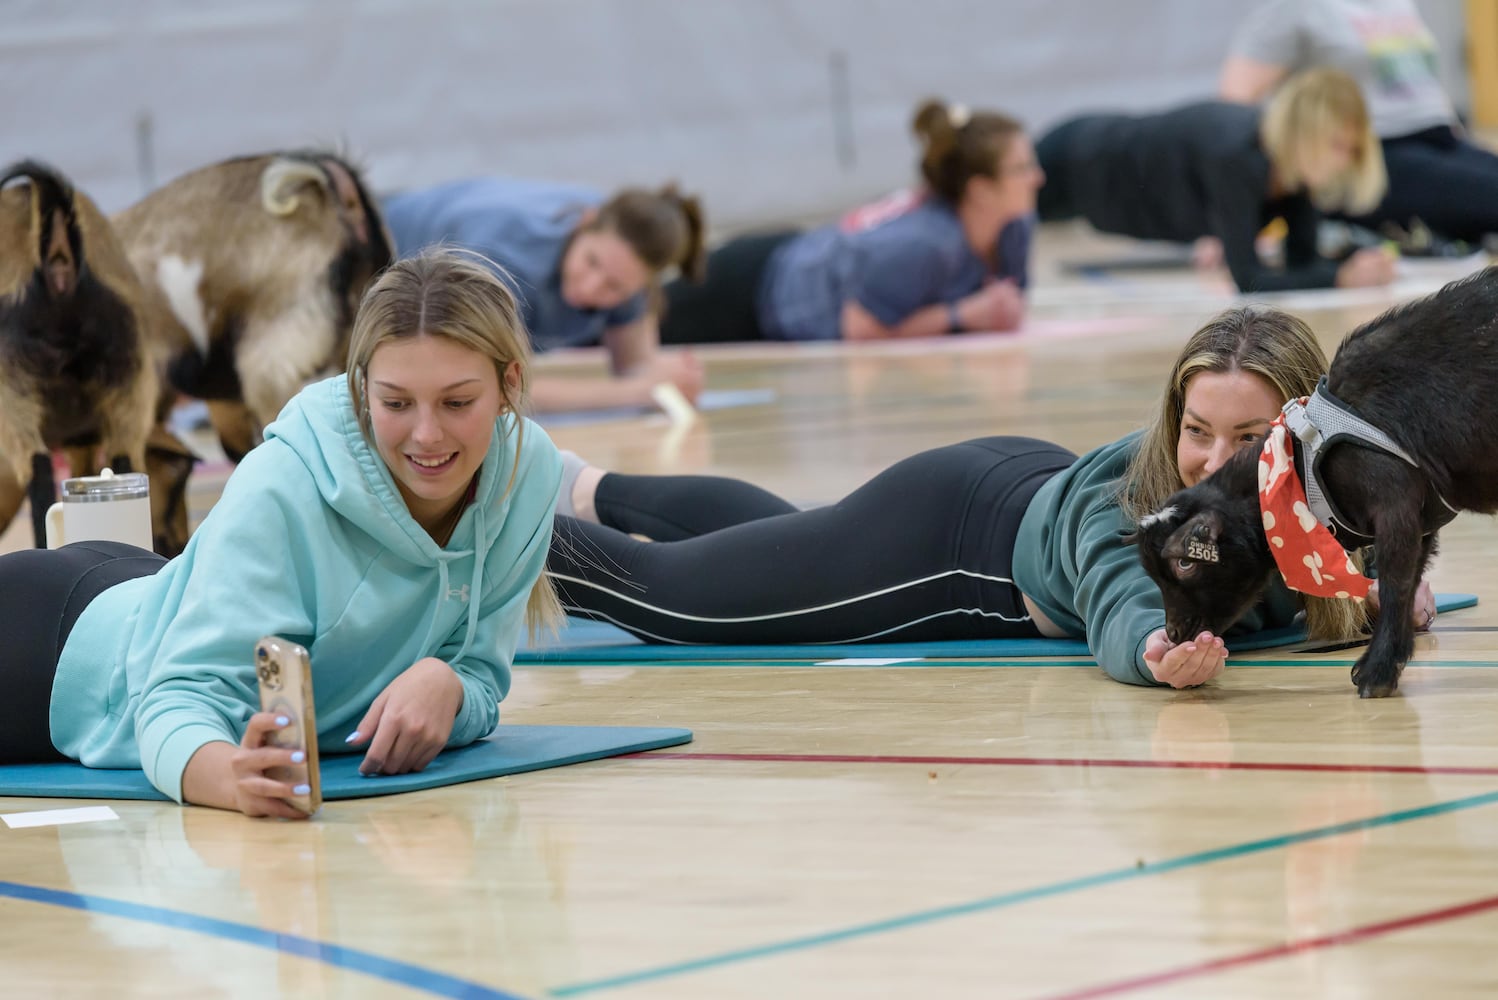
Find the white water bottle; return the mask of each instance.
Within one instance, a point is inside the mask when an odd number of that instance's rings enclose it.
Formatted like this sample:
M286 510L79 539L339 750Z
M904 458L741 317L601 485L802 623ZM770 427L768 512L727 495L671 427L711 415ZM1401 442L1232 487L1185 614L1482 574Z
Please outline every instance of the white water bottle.
M98 476L69 478L63 481L60 501L51 505L45 516L47 548L56 548L69 543L87 540L108 540L126 543L148 550L152 549L153 536L150 509L148 476L141 473L115 474L106 467Z

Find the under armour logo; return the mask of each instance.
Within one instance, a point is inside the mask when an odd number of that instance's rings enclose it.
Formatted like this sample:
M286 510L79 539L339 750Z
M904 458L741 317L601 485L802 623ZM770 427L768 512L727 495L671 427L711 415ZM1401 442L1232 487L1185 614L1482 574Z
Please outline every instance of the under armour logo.
M454 598L466 603L469 599L469 585L465 584L459 588L449 589L446 595L449 599Z

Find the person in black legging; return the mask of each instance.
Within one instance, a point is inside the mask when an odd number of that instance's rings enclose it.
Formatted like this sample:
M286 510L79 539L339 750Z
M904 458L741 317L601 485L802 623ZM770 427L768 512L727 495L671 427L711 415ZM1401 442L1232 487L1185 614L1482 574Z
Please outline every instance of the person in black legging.
M753 234L733 239L711 252L702 284L673 281L666 286L660 339L667 344L770 340L860 340L937 336L961 331L1011 331L1022 322L1036 194L1044 180L1030 142L1019 123L1006 116L928 100L917 109L911 127L922 143L921 184L850 212L837 222L804 232L792 230Z
M923 452L889 468L836 504L804 511L749 484L713 477L651 477L604 473L568 455L548 569L563 603L574 614L614 623L649 642L756 644L831 643L1083 635L1109 675L1127 683L1192 687L1220 673L1228 654L1221 638L1206 634L1173 647L1165 636L1162 597L1121 535L1181 487L1199 482L1239 448L1255 446L1287 398L1309 394L1327 364L1313 333L1297 318L1276 310L1243 307L1227 311L1194 334L1173 369L1159 414L1150 427L1078 458L1056 445L1021 437L990 437ZM1244 631L1289 623L1304 606L1312 635L1347 637L1361 625L1361 611L1353 602L1304 598L1278 586L1238 623Z
M1339 70L1306 70L1287 81L1263 110L1222 101L1202 101L1151 114L1088 113L1057 124L1038 140L1035 150L1048 179L1037 200L1042 221L1084 220L1100 231L1141 239L1186 242L1215 238L1236 286L1244 293L1389 284L1395 277L1395 257L1382 247L1363 247L1340 261L1321 256L1316 240L1323 211L1361 212L1377 204L1386 186L1382 155L1357 83ZM1259 232L1276 218L1284 221L1283 261L1273 264L1260 259L1256 243Z
M1414 0L1267 0L1254 6L1236 31L1220 74L1219 93L1225 100L1254 105L1268 98L1283 81L1297 71L1316 66L1333 66L1351 75L1363 90L1387 168L1389 188L1381 203L1364 214L1353 214L1350 221L1392 235L1405 234L1405 249L1421 252L1421 225L1443 238L1478 245L1486 235L1498 233L1498 156L1466 134L1441 81L1437 43Z
M48 628L15 628L7 630L4 657L8 707L0 731L0 763L62 762L70 759L55 749L50 736L49 711L56 665L77 619L95 597L119 583L154 574L167 562L162 556L131 545L108 541L77 542L56 550L30 549L7 554L0 566L0 607L5 609L8 622L48 622ZM42 665L41 669L24 669L19 665Z

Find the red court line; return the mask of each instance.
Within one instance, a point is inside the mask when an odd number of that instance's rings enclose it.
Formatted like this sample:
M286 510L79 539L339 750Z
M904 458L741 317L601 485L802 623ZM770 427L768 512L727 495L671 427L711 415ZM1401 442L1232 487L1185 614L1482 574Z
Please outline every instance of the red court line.
M1218 761L1189 761L1083 758L984 757L763 753L709 753L648 751L625 756L643 759L746 762L839 763L1081 767L1114 768L1356 773L1498 776L1498 767L1337 764Z
M1307 938L1203 963L1049 997L1043 1000L1091 1000L1095 998L1112 996L1291 955L1354 943L1398 931L1468 916L1498 908L1498 896L1355 928L1312 938Z

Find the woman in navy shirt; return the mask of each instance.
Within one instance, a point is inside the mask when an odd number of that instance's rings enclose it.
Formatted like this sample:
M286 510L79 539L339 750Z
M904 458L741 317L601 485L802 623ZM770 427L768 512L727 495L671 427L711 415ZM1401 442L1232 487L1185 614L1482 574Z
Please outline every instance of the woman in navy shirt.
M441 242L479 252L502 267L521 304L535 351L603 344L608 350L612 379L539 375L532 386L533 402L539 412L651 404L651 391L658 383L671 382L693 401L702 388L702 365L686 353L662 354L652 298L660 273L677 267L689 279L699 278L703 267L703 215L697 199L679 194L671 184L657 191L628 188L608 198L586 187L513 178L483 177L398 194L385 201L385 216L402 258Z
M661 339L669 344L751 340L863 340L1014 329L1023 319L1027 264L1037 192L1044 181L1029 140L1017 122L998 113L973 111L932 100L919 106L911 126L923 145L920 166L924 184L853 211L838 222L806 232L761 233L732 240L709 255L706 281L695 287L676 282L669 285Z

